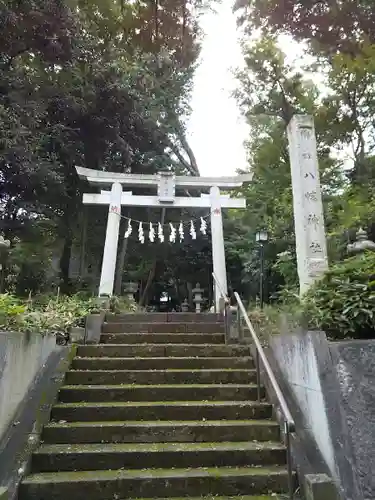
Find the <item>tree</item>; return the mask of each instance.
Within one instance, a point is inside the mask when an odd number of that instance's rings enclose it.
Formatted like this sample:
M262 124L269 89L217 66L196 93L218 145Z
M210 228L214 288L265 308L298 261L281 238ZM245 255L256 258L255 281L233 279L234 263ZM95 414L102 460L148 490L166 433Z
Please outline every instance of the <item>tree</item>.
M347 0L340 2L333 0L285 0L281 2L277 0L252 0L248 1L237 0L234 7L239 15L239 23L245 25L248 32L257 27L262 28L266 34L276 34L285 33L290 34L298 40L311 42L314 47L328 54L334 54L341 51L350 54L361 52L362 44L375 43L375 17L372 0Z
M69 263L73 245L80 232L77 222L81 206L82 185L75 173L75 165L125 172L154 173L161 169L171 169L181 173L199 174L198 167L193 153L186 140L183 118L189 111L188 98L195 62L199 49L198 30L196 14L201 2L141 2L78 0L53 0L46 2L36 0L14 1L1 4L0 19L1 26L0 69L1 73L0 100L1 135L0 154L0 200L2 228L10 238L24 238L27 228L47 219L54 228L55 244L62 247L60 264L61 276L65 289L69 287Z
M251 135L246 145L250 169L253 173L253 182L239 191L246 198L249 209L245 213L237 212L232 213L233 232L229 236L228 251L230 255L236 254L242 263L243 268L242 281L249 294L253 297L258 293L259 259L255 238L256 230L267 229L270 238L266 248L268 295L272 296L285 282L278 265L278 254L289 252L295 258L295 242L292 191L288 147L285 128L294 113L304 113L313 114L316 118L317 144L325 208L332 207L340 189L344 186L344 180L341 170L341 164L330 156L330 150L336 139L330 134L330 123L327 119L330 111L323 102L318 88L298 70L286 62L285 54L281 51L273 37L265 37L257 41L244 45L246 68L238 73L240 85L237 97L242 110L251 128Z

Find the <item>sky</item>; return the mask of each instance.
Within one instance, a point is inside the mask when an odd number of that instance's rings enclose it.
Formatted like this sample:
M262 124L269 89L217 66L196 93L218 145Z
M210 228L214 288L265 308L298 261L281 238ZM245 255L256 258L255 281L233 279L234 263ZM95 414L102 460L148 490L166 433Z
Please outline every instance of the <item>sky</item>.
M222 0L221 4L215 7L216 12L209 12L201 17L200 24L205 34L200 59L200 65L196 71L191 103L192 113L187 124L189 142L195 154L201 175L213 175L222 176L235 174L237 169L248 169L243 141L249 137L250 131L239 111L235 99L230 95L236 87L236 82L232 72L235 68L243 66L243 57L238 39L239 35L236 26L236 17L232 12L233 0ZM290 40L285 39L279 44L286 49L293 59L298 56L300 51L298 46Z
M197 160L201 175L231 175L238 169L246 168L246 155L243 146L243 142L248 136L248 129L231 94L235 87L235 80L232 74L232 70L241 65L243 60L237 37L235 16L232 12L233 0L224 0L216 8L217 13L210 12L201 17L200 24L205 34L202 48L200 65L196 71L191 103L192 113L188 123L188 137Z

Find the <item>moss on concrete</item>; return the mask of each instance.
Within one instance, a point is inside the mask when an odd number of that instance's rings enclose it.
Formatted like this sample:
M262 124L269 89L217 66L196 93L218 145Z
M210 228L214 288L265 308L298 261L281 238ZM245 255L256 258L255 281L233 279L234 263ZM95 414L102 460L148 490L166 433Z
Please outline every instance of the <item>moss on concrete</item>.
M136 479L161 478L180 478L201 477L243 477L272 476L286 476L287 472L285 467L275 466L268 466L266 467L217 467L219 468L206 467L182 469L153 469L141 470L137 469L131 470L105 470L62 472L51 472L31 475L24 480L24 484L31 483L41 483L88 482L96 482L108 480L138 478Z

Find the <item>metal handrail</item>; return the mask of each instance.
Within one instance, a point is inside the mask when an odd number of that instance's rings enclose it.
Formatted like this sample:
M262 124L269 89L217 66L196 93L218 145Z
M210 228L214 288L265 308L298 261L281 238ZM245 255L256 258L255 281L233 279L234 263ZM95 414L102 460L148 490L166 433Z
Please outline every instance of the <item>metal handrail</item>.
M233 292L238 306L237 311L237 321L238 335L241 340L241 313L250 332L256 348L257 391L258 401L261 401L260 366L260 359L263 365L271 384L277 398L284 421L285 442L287 454L288 485L289 495L289 499L293 500L294 492L294 483L292 466L291 445L291 433L295 433L295 423L283 394L257 335L244 306L242 301L237 292ZM222 287L214 273L212 273L215 283L218 288L221 295L224 300L225 307L224 311L226 324L226 333L228 336L230 327L228 320L229 297L224 292Z
M213 271L212 275L214 279L215 287L216 285L224 302L223 307L224 326L225 328L225 339L226 343L228 342L230 334L230 327L229 306L230 308L229 299L228 297L225 293L217 277ZM216 309L216 298L214 295L215 307L215 312L217 312Z
M228 297L224 292L222 287L215 273L213 271L212 275L214 279L215 283L218 288L221 295L224 300L227 300L228 298Z
M274 390L280 406L282 412L286 421L288 421L291 428L291 432L294 432L295 428L295 423L276 378L268 361L263 348L256 333L254 328L251 323L247 313L241 300L237 292L234 292L234 295L239 306L243 316L246 324L251 334L256 347L266 372L270 380L272 386Z
M252 325L242 301L237 292L233 292L239 309L238 308L237 324L239 336L241 328L240 321L240 312L241 312L247 326L254 342L256 349L257 390L258 396L258 401L260 401L260 396L261 392L260 387L260 360L261 360L276 396L284 419L284 425L285 441L287 456L288 486L289 494L289 499L293 500L294 492L294 485L292 465L291 446L291 433L295 433L295 423L280 387L278 383L254 328Z

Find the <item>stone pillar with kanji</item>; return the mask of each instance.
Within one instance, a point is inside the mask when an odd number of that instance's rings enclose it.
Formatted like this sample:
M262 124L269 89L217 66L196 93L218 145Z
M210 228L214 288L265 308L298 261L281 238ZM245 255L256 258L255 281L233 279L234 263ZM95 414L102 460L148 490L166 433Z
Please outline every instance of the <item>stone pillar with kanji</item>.
M288 136L293 194L293 202L297 260L298 272L300 287L300 294L303 295L309 288L328 268L326 239L318 161L314 122L312 117L307 115L294 115L288 126Z

